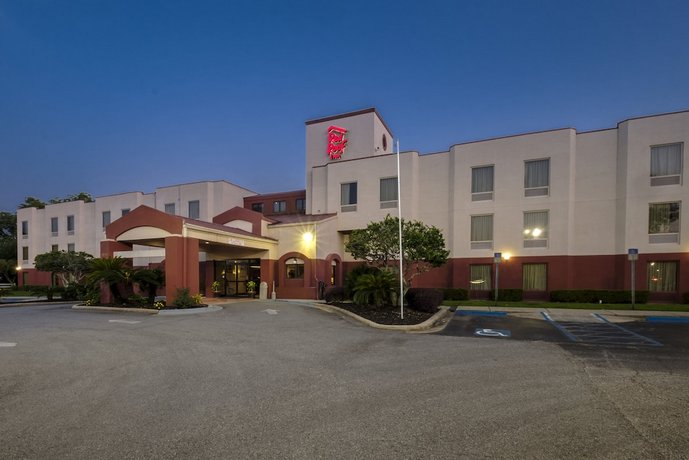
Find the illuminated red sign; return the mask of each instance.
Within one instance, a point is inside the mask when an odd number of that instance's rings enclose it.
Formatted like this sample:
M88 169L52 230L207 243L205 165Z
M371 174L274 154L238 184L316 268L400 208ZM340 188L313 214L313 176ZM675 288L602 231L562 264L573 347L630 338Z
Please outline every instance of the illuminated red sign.
M328 127L328 138L327 153L330 159L340 159L344 152L348 141L345 137L347 130L337 126L332 125Z

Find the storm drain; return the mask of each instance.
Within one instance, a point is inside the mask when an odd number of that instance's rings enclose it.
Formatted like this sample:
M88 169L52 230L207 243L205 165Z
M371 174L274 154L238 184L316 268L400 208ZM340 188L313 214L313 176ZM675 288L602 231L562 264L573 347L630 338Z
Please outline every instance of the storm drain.
M598 322L555 321L547 313L541 312L544 318L561 332L569 339L574 342L597 345L620 346L644 346L657 347L662 346L662 343L650 338L641 335L619 325L611 322L603 316L599 314L591 314Z

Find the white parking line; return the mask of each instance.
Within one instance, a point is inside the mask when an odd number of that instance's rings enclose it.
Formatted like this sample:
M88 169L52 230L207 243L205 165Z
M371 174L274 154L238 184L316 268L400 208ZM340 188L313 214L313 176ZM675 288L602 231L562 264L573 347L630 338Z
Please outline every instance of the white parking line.
M122 320L117 319L113 320L109 320L110 323L115 323L132 324L136 324L141 322L142 321L130 320Z
M0 342L0 347L15 347L17 344L13 342Z

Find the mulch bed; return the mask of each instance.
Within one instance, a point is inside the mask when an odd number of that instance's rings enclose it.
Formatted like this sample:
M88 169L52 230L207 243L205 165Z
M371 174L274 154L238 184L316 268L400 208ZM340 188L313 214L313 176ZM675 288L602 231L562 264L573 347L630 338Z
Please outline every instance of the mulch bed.
M422 323L434 315L436 313L421 312L404 307L404 319L400 319L400 309L396 306L386 306L378 308L371 306L366 306L354 304L346 302L333 302L331 305L347 310L357 315L379 324L390 325L414 325Z

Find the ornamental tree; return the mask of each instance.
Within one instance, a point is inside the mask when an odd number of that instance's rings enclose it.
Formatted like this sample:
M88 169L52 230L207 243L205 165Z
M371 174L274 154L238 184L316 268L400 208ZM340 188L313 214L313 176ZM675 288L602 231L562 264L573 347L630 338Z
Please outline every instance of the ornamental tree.
M63 251L54 251L40 254L35 257L35 266L37 270L49 272L57 276L60 280L62 285L66 287L76 284L80 284L90 269L90 262L93 258L90 254L83 252L70 252L62 250Z
M449 253L445 246L444 238L440 230L434 226L428 226L419 221L409 221L402 219L403 267L403 278L407 286L411 286L413 278L433 268L441 266L447 262ZM346 251L350 252L355 259L365 261L370 265L381 268L394 269L398 268L399 254L399 218L388 215L383 221L369 223L365 229L354 230L345 246Z

